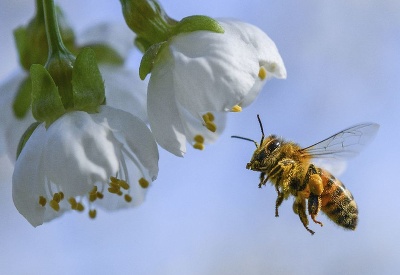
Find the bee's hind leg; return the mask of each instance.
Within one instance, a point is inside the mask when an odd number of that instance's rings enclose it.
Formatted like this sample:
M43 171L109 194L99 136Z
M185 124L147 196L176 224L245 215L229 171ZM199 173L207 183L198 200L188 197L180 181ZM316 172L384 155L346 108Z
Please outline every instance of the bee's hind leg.
M313 221L318 224L322 226L323 226L323 223L317 220L316 221L316 217L321 208L321 197L317 195L311 193L309 198L308 199L308 211Z
M293 205L293 210L299 217L305 229L313 235L315 232L308 228L308 226L309 222L306 214L305 199L300 198L296 198Z

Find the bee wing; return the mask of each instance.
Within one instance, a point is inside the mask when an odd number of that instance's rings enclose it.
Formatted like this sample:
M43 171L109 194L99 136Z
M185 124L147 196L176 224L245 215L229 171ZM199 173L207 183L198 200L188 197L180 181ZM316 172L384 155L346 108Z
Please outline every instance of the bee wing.
M300 150L304 156L310 156L314 158L322 158L343 159L347 159L355 156L370 142L377 132L379 128L379 125L375 123L362 123L354 126L343 130L311 146L304 148Z

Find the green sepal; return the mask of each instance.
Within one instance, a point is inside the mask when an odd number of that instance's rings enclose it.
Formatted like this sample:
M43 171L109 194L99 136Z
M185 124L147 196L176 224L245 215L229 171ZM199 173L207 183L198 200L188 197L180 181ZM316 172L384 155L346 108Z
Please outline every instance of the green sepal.
M182 33L192 32L201 30L214 32L217 33L224 33L224 30L217 20L214 19L207 16L197 15L192 15L194 16L189 16L184 18L175 25L173 29L173 34L176 35Z
M31 98L32 84L31 79L29 76L23 80L20 85L16 95L13 102L13 111L15 116L19 119L23 119L26 115L30 109L31 103Z
M148 74L152 71L155 61L159 53L162 49L163 47L167 46L167 42L162 42L160 43L154 44L146 51L141 60L140 66L139 69L139 75L142 80L144 80Z
M35 122L30 125L21 137L21 138L18 145L16 154L16 158L17 160L19 156L28 140L34 131L40 124L40 122Z
M98 63L107 64L117 65L121 65L124 63L124 59L121 55L117 53L117 51L110 47L104 44L88 44L90 45L85 45L85 47L90 47L94 52Z
M62 102L56 85L48 71L45 68L45 67L39 64L33 64L30 69L30 74L32 82L32 113L34 117L37 121L44 121L47 127L54 121L66 112Z
M72 75L72 80L74 103L74 109L92 112L96 111L98 106L102 104L105 98L105 91L104 82L97 64L95 54L93 50L89 48L84 48L78 55L74 64Z

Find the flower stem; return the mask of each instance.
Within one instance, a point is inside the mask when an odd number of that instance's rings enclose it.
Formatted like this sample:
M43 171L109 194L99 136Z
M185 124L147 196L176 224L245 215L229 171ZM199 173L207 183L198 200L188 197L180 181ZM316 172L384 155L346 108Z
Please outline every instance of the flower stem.
M45 21L47 38L49 47L49 57L55 54L60 53L68 53L68 51L64 45L61 36L58 25L55 6L53 0L42 0L43 5L43 9ZM38 5L40 8L39 4L40 0L37 0Z

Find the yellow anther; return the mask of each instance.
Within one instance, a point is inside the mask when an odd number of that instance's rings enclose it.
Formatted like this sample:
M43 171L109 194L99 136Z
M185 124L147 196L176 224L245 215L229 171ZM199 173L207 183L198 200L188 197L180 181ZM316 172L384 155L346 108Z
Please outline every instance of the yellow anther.
M98 192L97 191L96 195L98 199L103 199L104 195L102 193Z
M232 107L231 111L234 112L241 112L242 111L242 107L238 105L236 105Z
M258 76L261 80L264 80L267 76L267 72L265 68L261 66L259 71Z
M58 203L60 202L61 198L60 194L59 193L55 193L53 196L53 200Z
M200 150L204 150L205 147L203 143L195 143L193 146L193 148Z
M205 127L212 132L216 132L217 127L215 123L211 122L206 122Z
M122 191L119 190L117 193L118 196L122 196L123 192L122 194Z
M194 141L198 143L204 143L204 139L205 140L203 136L201 135L197 135L194 137Z
M119 183L120 187L124 188L122 189L128 190L130 188L129 184L125 181L124 180L120 180Z
M51 208L53 208L54 211L58 212L60 209L59 203L53 199L53 200L50 201L49 204Z
M65 199L64 198L64 193L60 191L59 193L60 199L61 200Z
M113 182L117 183L119 180L115 177L111 176L110 178L111 182Z
M46 205L47 201L45 197L41 196L39 198L39 204L43 207Z
M214 115L210 112L207 113L202 116L202 117L205 123L214 121L215 118Z
M97 191L97 186L94 186L92 190L91 189L90 193L96 193Z
M97 193L89 193L89 200L90 202L94 202L97 198Z
M84 211L84 207L82 203L78 202L80 203L77 203L76 208L76 210L80 212Z
M119 187L111 186L113 187L109 187L108 190L110 193L116 194L120 191Z
M146 179L142 177L143 178L138 179L140 180L138 181L140 186L145 189L146 188L148 188L149 184L149 183Z
M125 194L124 197L125 201L129 203L130 202L132 201L132 197L128 194Z
M89 216L92 220L93 219L95 218L97 213L96 209L91 209L93 210L89 210Z
M120 187L119 182L113 182L113 181L109 183L110 187L119 189Z
M71 209L76 210L77 208L77 203L75 198L72 197L68 199L68 201L71 205Z

